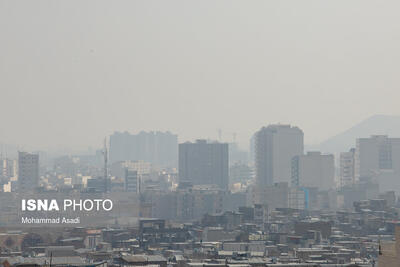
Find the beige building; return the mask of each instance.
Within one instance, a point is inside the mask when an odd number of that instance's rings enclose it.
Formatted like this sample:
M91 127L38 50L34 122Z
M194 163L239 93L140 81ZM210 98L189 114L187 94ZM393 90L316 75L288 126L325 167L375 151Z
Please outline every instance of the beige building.
M355 177L356 181L364 178L368 178L373 180L379 184L379 188L381 192L393 190L398 194L400 193L400 138L390 138L385 135L374 135L369 138L361 138L357 139L355 154Z
M281 182L283 183L276 183L270 186L255 187L253 192L254 194L254 204L268 205L268 210L273 211L277 208L289 208L289 200L290 188L287 183Z
M301 155L293 157L292 162L292 185L296 186L305 187L316 187L321 190L327 190L331 189L335 187L334 178L335 171L334 166L334 157L332 154L326 155L322 154L319 152L309 152L305 155Z
M378 260L379 266L380 267L400 267L400 226L396 226L395 240L397 241L386 242L382 242L380 245L380 251Z

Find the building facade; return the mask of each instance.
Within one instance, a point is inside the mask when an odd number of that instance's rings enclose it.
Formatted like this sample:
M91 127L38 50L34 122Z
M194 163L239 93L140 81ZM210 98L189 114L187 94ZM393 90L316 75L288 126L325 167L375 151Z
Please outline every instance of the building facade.
M188 142L187 143L179 144L179 183L190 183L193 185L216 185L221 189L225 190L228 189L229 181L229 160L228 143L208 142L205 140L198 140L194 143Z
M334 176L335 171L334 162L334 157L332 154L324 155L319 152L309 152L305 155L294 156L292 160L292 186L309 187L316 187L321 190L327 190L331 189L335 187Z
M127 132L116 132L110 136L110 150L109 154L110 158L110 163L121 161L142 161L149 162L156 165L163 166L176 166L177 161L178 143L177 135L167 132L143 132L143 131L137 134L131 134Z
M125 171L125 191L130 192L139 193L139 187L140 189L139 182L138 173L136 170L132 170L128 168L126 168Z
M254 204L258 204L267 205L269 210L273 211L277 208L289 208L289 202L290 188L288 183L283 182L281 183L276 183L270 186L256 187L254 189Z
M125 177L125 170L127 169L137 171L138 176L142 175L146 175L150 174L153 170L153 166L150 162L138 161L120 161L118 162L114 162L110 167L110 171L111 175L117 177L121 178Z
M388 241L380 243L379 248L379 257L378 259L379 267L400 267L400 226L396 226L395 231L395 241L391 241L391 242Z
M255 162L256 182L258 186L269 186L277 182L285 182L290 183L291 179L291 163L293 156L302 155L304 150L303 134L302 130L297 127L293 127L289 125L268 125L270 126L261 128L255 135L254 148L255 146Z
M359 138L356 143L355 158L355 177L356 181L367 178L378 182L379 186L381 192L393 190L400 194L400 138L390 138L385 135L375 135L368 138Z
M21 192L31 191L32 190L39 186L39 154L33 154L25 152L19 152L18 155L18 190Z
M356 182L355 177L355 149L353 148L349 150L351 151L340 153L340 187L342 187L354 184Z

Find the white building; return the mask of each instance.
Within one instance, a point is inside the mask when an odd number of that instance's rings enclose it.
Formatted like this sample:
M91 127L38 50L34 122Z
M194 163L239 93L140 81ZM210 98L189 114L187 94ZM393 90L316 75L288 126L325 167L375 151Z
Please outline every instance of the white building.
M254 204L255 206L259 205L267 207L269 211L273 211L278 208L308 209L308 204L306 198L306 191L299 187L289 187L288 183L281 182L283 183L276 183L270 186L255 187L253 192L254 196Z
M316 187L321 190L327 190L331 189L335 187L334 178L334 157L332 154L324 155L319 152L309 152L305 155L301 155L293 157L292 162L292 186L309 187Z
M290 188L287 182L283 182L281 183L276 183L270 186L255 186L253 190L253 194L254 204L258 204L267 205L269 210L273 211L277 208L289 208L289 202Z
M400 194L400 138L390 138L385 135L375 135L368 138L359 138L356 143L355 160L355 179L358 180L365 178L370 178L379 183L379 188L381 192L393 190Z

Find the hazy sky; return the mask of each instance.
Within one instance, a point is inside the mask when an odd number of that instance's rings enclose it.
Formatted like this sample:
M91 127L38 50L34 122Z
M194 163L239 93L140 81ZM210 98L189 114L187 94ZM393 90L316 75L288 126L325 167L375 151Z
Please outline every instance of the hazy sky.
M114 131L169 130L179 134L181 141L198 138L218 138L217 129L221 128L226 141L230 141L234 132L242 145L247 146L250 135L262 126L271 123L291 123L303 129L307 145L317 143L374 114L400 115L400 30L399 1L344 0L320 1L295 0L291 1L221 1L175 1L98 1L0 1L0 143L27 144L47 148L100 146L103 138Z

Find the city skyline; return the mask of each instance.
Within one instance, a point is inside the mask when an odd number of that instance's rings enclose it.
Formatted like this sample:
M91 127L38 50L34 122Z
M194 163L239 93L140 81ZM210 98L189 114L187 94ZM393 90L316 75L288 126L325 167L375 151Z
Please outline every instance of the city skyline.
M153 0L0 1L0 267L264 267L275 266L298 267L400 267L400 78L398 74L400 53L400 1L353 0L320 1L316 0L263 1L221 0L217 1Z
M307 132L304 136L304 147L305 151L321 151L321 152L338 154L355 147L354 140L358 138L367 138L373 135L387 135L390 137L396 137L400 136L400 129L397 125L397 122L400 122L400 116L378 115L374 115L341 132L339 129L337 133L317 144L312 144L306 143ZM137 135L145 133L166 133L176 135L178 139L178 143L182 143L202 139L229 143L239 145L239 149L252 153L250 146L251 139L255 132L261 127L274 124L281 125L286 125L291 123L279 123L268 123L261 125L242 142L238 142L237 132L227 133L221 129L216 129L215 136L211 137L197 136L190 138L183 137L178 133L167 130L163 131L156 129L145 130L141 129L136 129L136 131L120 130L122 131L113 130L105 137L109 140L114 134L120 134ZM56 147L40 146L36 146L23 143L16 144L12 143L6 143L0 139L0 152L2 157L7 157L8 154L15 154L15 151L19 151L48 152L58 154L81 154L92 153L97 150L101 149L101 145L104 140L104 135L98 144L91 145L89 144L78 146L60 146ZM299 126L294 124L290 125Z

